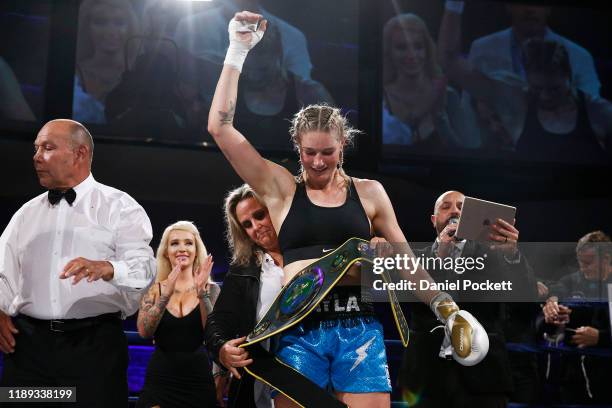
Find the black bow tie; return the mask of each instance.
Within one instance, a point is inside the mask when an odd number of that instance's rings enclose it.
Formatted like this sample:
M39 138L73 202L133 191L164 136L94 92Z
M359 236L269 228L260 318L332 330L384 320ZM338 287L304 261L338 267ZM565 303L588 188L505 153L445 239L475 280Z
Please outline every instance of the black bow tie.
M49 190L48 194L48 198L49 202L53 205L57 204L63 198L71 205L75 201L76 197L76 192L71 188L65 191L55 190Z

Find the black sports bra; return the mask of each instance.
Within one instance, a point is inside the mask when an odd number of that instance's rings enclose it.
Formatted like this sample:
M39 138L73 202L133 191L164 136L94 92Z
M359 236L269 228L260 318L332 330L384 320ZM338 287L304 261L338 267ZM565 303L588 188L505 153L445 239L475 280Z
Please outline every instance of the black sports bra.
M371 230L369 220L360 200L352 180L350 181L346 200L342 205L335 207L323 207L313 204L307 196L304 182L297 184L291 207L282 225L278 235L279 245L286 265L298 260L306 259L319 258L339 246L352 236L368 240L371 238Z

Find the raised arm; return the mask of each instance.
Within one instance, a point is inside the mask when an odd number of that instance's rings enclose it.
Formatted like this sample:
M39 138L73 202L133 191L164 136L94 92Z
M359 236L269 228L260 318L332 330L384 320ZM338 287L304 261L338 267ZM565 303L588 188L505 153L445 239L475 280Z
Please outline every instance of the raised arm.
M507 99L502 101L501 95L509 95L513 98L523 99L522 89L509 86L502 82L491 79L475 68L471 64L461 53L463 1L450 0L445 2L445 7L438 38L438 59L446 74L452 81L458 84L473 96L493 107L500 103L507 103Z
M217 85L208 118L208 131L240 177L247 183L266 201L270 196L279 197L290 191L293 186L293 179L290 173L283 167L264 159L238 130L233 125L233 121L236 110L238 83L243 63L248 53L262 37L266 28L266 22L261 15L248 12L237 13L229 25L230 43L220 78Z
M587 109L592 128L595 132L599 142L603 147L609 150L612 149L612 103L604 98L587 96ZM607 153L612 157L612 150Z

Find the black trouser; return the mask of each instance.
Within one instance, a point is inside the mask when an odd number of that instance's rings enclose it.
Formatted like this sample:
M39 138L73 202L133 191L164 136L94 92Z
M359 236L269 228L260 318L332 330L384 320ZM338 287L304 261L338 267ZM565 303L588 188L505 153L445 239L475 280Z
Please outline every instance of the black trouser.
M505 408L509 404L507 395L512 389L511 378L506 356L505 345L502 336L492 333L488 333L490 345L488 354L483 361L472 367L464 367L455 361L439 358L439 349L444 337L443 331L439 330L432 333L421 331L411 331L410 344L404 354L400 378L400 383L406 393L410 392L415 400L411 406L418 408Z
M76 387L77 402L60 404L44 403L44 407L126 407L128 402L127 368L128 362L127 339L123 331L121 320L116 316L105 315L102 319L88 319L87 324L66 324L67 330L63 332L52 331L47 322L20 316L13 319L19 333L15 335L15 352L4 356L4 372L2 382L2 386L67 386ZM30 404L20 403L18 407L40 407L42 402Z
M505 408L508 406L508 398L506 394L498 391L494 392L486 392L486 390L476 393L466 388L461 379L460 371L451 369L440 371L439 375L437 385L428 385L428 393L419 395L418 399L414 405L414 408ZM454 361L447 361L448 365L459 364ZM435 389L439 390L434 393Z

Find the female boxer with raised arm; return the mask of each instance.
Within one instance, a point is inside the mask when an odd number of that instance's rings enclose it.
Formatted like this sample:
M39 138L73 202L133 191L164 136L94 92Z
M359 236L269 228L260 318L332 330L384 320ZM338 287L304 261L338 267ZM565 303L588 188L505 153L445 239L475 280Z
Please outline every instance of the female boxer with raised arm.
M230 44L209 114L208 130L241 178L253 188L266 204L278 236L285 263L285 281L289 280L304 267L353 236L369 240L375 234L391 242L407 242L397 222L392 205L382 185L376 181L349 177L342 168L344 148L350 143L356 131L350 128L338 109L323 105L311 105L298 112L293 119L291 135L301 163L301 172L296 178L285 168L263 158L233 125L238 83L243 62L248 52L264 35L266 24L261 15L245 12L237 13L229 25ZM389 379L381 325L373 314L372 304L361 297L359 268L354 266L329 295L345 306L341 308L321 307L320 312L312 313L306 321L283 333L278 352L279 358L322 387L331 385L339 399L352 407L389 407L391 386ZM420 299L431 304L436 315L444 322L459 309L448 295L437 290L418 293ZM485 332L479 324L470 316L475 333ZM425 271L420 270L421 277L430 279ZM286 400L276 402L281 406L289 405Z

